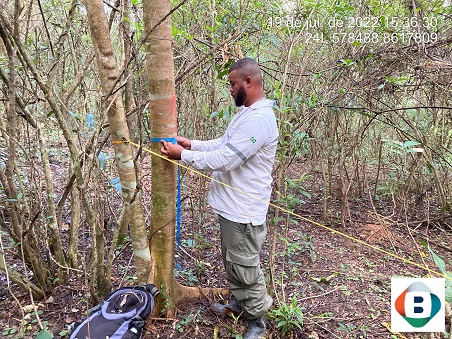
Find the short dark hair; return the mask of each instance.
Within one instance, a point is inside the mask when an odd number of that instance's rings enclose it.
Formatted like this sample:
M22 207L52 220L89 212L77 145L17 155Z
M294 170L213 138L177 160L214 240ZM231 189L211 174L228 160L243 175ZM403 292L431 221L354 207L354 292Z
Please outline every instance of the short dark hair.
M254 59L250 58L246 57L248 58L243 58L239 60L238 60L232 64L229 70L229 74L233 71L237 71L237 72L244 80L247 76L251 76L255 79L262 79L261 69L260 69L259 65Z
M245 67L255 68L256 67L260 69L258 64L254 59L247 57L236 61L232 64L229 70L229 73L235 70L237 70L241 69Z

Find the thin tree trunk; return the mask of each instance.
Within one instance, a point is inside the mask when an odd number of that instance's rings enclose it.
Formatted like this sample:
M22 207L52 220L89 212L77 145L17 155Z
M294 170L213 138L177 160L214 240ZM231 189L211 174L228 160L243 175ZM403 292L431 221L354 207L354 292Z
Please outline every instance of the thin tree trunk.
M124 91L124 96L125 112L131 112L134 106L133 88L132 75L132 71L128 62L132 57L131 52L131 29L130 25L132 12L131 11L131 0L124 0L123 3L124 8L123 13L123 17L122 24L123 30L124 58L124 68L125 66L124 75L125 80ZM130 117L128 122L129 124L129 131L136 131L136 125L134 117Z
M137 179L134 166L132 149L130 145L122 142L117 142L124 138L128 140L130 138L124 108L121 95L117 92L111 96L106 98L107 115L112 139L114 143L115 157L122 188L122 194L126 211L126 216L130 216L129 220L129 224L134 252L137 279L138 283L144 283L147 278L147 270L150 258L144 215L141 204L141 195L137 188ZM107 19L104 9L102 0L86 0L85 4L87 11L90 29L96 56L97 65L103 92L106 96L111 92L119 75L114 56L111 44Z
M45 263L42 261L40 256L35 253L35 249L40 247L35 246L36 237L32 222L31 225L26 218L26 207L23 189L16 190L16 179L15 172L18 173L16 164L17 130L18 124L16 112L16 67L15 63L16 55L8 35L8 30L3 19L0 22L0 38L3 42L5 46L8 58L9 68L9 78L7 85L8 100L6 103L6 110L8 126L7 131L1 130L7 143L8 156L5 166L4 172L0 169L0 181L7 196L10 200L9 204L12 205L9 209L10 215L10 222L9 231L11 236L20 243L20 252L23 253L22 259L25 264L31 264L35 273L35 278L41 287L41 296L50 290L45 267ZM10 36L13 38L18 35L18 28L16 23L12 34L9 28ZM18 2L15 2L15 15L17 15L18 10ZM14 274L16 281L22 278ZM4 272L8 269L5 261Z
M83 204L86 214L86 222L89 224L93 234L98 227L96 223L90 200L84 188L84 178L83 173L79 159L79 151L72 132L65 119L65 112L64 108L60 106L52 90L52 84L44 81L43 77L35 65L21 40L16 36L12 34L12 39L14 42L21 57L20 59L24 67L28 67L32 74L34 79L44 95L49 105L52 110L65 139L70 153L70 160L74 167L74 174L77 185L80 191ZM0 11L0 30L7 31L11 31L10 25L6 17ZM38 269L39 266L34 268L34 274L42 273ZM93 251L93 261L97 262L97 254ZM93 237L93 248L96 248L95 237ZM30 256L30 260L33 261L35 259ZM31 253L34 252L30 248Z
M42 133L41 127L38 122L37 134L39 142L42 163L44 171L46 186L46 193L48 197L48 210L46 218L49 222L48 226L50 230L51 239L49 239L49 247L52 254L56 256L56 259L59 264L65 267L66 265L66 261L59 229L57 222L57 217L55 199L56 196L53 185L53 176L50 168L50 164L46 147ZM66 281L66 273L58 267L58 276L62 281Z
M72 268L78 268L78 235L80 227L81 221L80 198L80 193L75 187L71 187L71 220L69 230L68 250L67 253L68 259Z
M132 74L129 61L132 57L131 52L131 31L130 27L131 17L131 0L123 0L122 34L124 50L122 63L122 67L124 70L124 77L125 81L124 88L124 103L125 113L131 112L134 106ZM118 226L119 229L115 238L118 245L124 243L127 234L128 222L128 216L126 212L121 215L121 220ZM137 133L136 129L137 124L134 124L134 119L130 116L127 122L129 131L133 140Z
M8 267L4 253L4 250L2 242L1 235L0 236L0 271L5 273L9 279L9 280L18 285L25 291L32 293L33 297L37 299L43 299L45 296L45 292L31 282L25 277L16 271L12 270Z

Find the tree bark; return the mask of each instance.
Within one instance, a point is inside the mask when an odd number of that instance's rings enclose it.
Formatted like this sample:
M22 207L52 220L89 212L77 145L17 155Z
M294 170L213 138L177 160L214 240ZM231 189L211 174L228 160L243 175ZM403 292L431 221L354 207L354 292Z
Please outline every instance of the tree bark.
M123 32L122 32L124 51L124 56L123 60L124 66L124 76L125 80L124 91L124 99L125 109L126 113L131 112L134 106L134 105L132 74L131 64L127 62L132 58L131 47L131 29L130 25L132 12L131 11L131 0L123 0L123 15L122 26ZM135 131L134 137L136 134L136 129L135 116L129 118L128 124L129 128L129 131Z
M162 23L158 24L170 11L170 2L166 0L161 1L147 0L143 2L145 34L150 34L145 44L149 93L150 129L152 138L175 138L177 134L176 101L174 78L174 69L172 45L171 20L169 16ZM157 157L152 157L151 231L150 247L151 253L151 270L148 280L156 285L161 291L164 297L155 299L154 314L158 315L166 312L166 316L173 316L175 309L176 284L173 273L175 247L174 249L175 235L177 168L174 164ZM159 152L161 143L153 142L150 147L154 152Z
M66 141L70 154L70 159L74 169L74 174L76 182L81 193L82 200L86 214L86 220L94 234L98 226L96 222L90 200L84 187L84 178L83 173L79 159L79 150L72 132L69 127L65 119L65 108L59 105L52 89L53 84L44 81L44 77L35 65L26 48L19 37L12 35L11 37L17 47L17 50L21 57L20 59L24 67L28 67L34 79L44 95L56 119ZM33 265L37 258L34 254L32 248L29 248L30 252L30 259L34 268L33 272L37 275L47 276L39 269L43 265ZM11 31L10 24L1 11L0 13L0 28L4 31ZM93 236L93 249L95 246L95 239ZM97 255L93 253L94 260ZM26 248L24 250L27 256Z
M97 64L103 92L106 98L107 115L112 139L114 143L115 158L122 188L122 194L124 201L125 214L129 219L130 234L133 246L137 279L137 283L145 283L147 276L147 270L150 258L144 215L141 204L141 195L137 187L137 179L134 166L132 147L128 144L120 141L124 138L130 140L122 98L118 92L112 91L119 74L111 43L107 19L102 0L85 0L92 40L95 51ZM109 93L114 93L109 97Z
M209 298L209 295L218 294L229 294L229 289L215 289L191 287L184 286L177 283L173 274L175 246L177 167L176 165L158 157L153 157L152 161L151 234L150 244L151 256L151 268L148 281L154 283L161 291L162 297L156 298L153 313L154 317L163 314L169 317L174 317L176 306L193 299ZM170 1L143 0L143 5L145 34L149 35L146 41L146 56L149 94L150 124L151 138L175 138L177 134L176 100L172 43L171 10ZM160 152L160 142L152 142L151 149L156 152Z
M12 43L10 43L9 36L13 39L18 37L18 27L16 22L13 31L10 27L9 32L2 16L0 23L0 38L3 42L8 56L9 74L9 78L6 83L7 85L7 96L8 100L5 105L8 125L7 132L2 127L2 133L7 144L8 156L5 165L4 173L0 169L0 182L7 196L11 200L9 203L10 223L10 227L5 227L8 231L12 238L20 243L18 249L24 264L30 264L33 268L36 280L41 287L40 291L38 295L43 296L45 292L50 291L48 276L45 264L39 255L36 255L36 249L40 247L36 246L37 235L33 227L32 223L29 223L25 215L30 214L26 203L25 191L19 183L19 191L16 187L17 177L18 173L16 161L16 153L18 132L17 130L18 124L16 112L16 67L15 63L16 55ZM4 265L0 266L0 271L7 272L8 268L2 252L2 258ZM21 276L17 273L12 273L12 280L19 283ZM18 14L19 8L18 2L15 2L15 18Z

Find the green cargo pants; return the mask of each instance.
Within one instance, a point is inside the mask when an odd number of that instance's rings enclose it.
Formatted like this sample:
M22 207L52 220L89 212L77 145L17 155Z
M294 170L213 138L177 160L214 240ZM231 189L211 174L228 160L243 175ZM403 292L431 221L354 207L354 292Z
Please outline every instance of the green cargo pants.
M267 231L266 224L253 226L252 224L244 224L233 222L219 215L219 219L221 234L221 246L222 256L226 274L226 278L230 289L234 297L239 303L244 311L248 319L254 319L266 315L274 300L267 293L263 272L260 267L260 252L266 236Z

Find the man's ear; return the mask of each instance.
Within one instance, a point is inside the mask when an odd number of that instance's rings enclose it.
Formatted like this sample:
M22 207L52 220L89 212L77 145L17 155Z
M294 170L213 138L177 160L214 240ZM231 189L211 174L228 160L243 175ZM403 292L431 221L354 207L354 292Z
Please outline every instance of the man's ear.
M252 83L253 80L251 76L247 76L245 80L247 86L250 87L251 87Z

